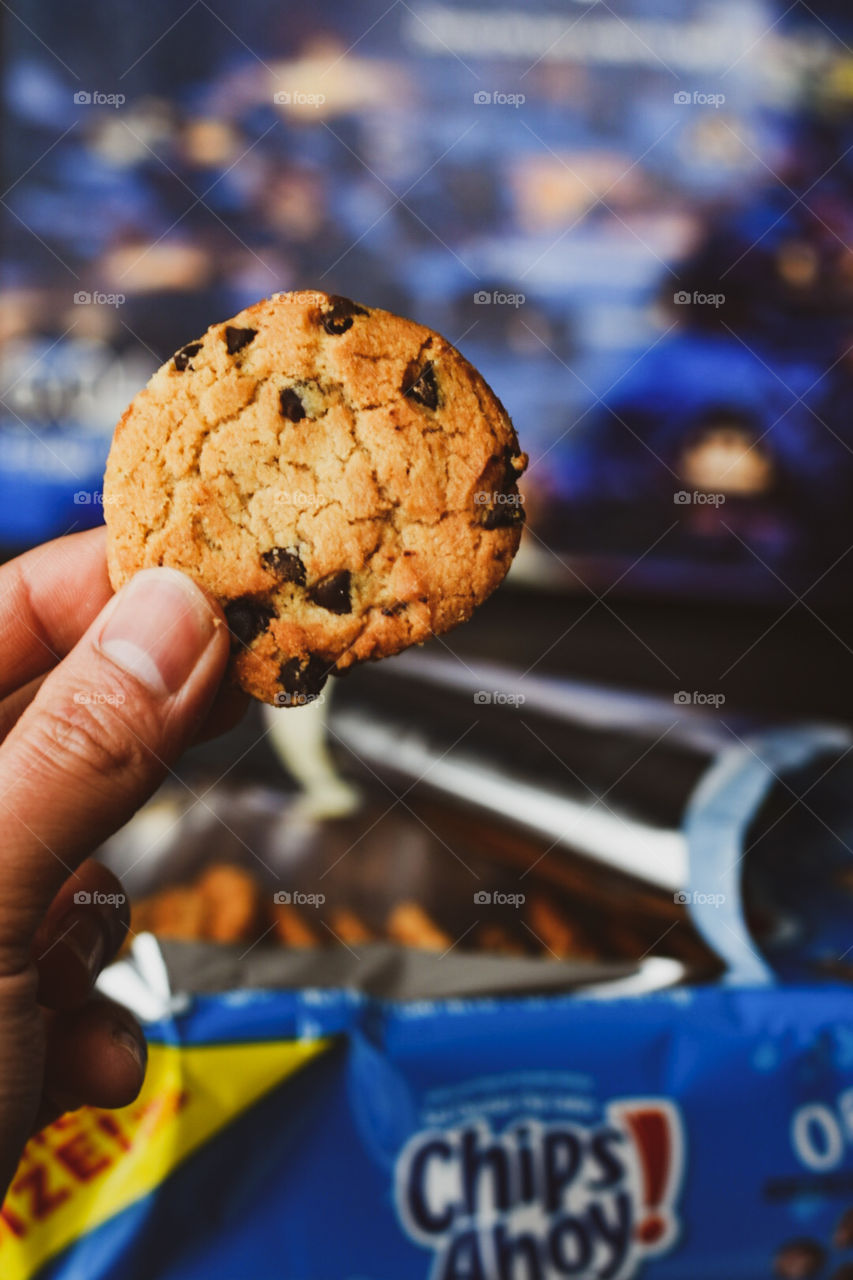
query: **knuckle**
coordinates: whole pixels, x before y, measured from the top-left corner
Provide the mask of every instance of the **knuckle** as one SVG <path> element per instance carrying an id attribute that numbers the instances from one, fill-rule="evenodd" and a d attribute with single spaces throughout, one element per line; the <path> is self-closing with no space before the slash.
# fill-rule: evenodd
<path id="1" fill-rule="evenodd" d="M 135 707 L 133 711 L 133 729 L 131 725 L 131 714 L 126 706 L 96 702 L 83 703 L 72 699 L 60 705 L 45 705 L 35 708 L 27 736 L 30 748 L 54 769 L 70 770 L 114 782 L 125 777 L 136 777 L 150 769 L 152 753 L 147 747 L 143 712 Z"/>

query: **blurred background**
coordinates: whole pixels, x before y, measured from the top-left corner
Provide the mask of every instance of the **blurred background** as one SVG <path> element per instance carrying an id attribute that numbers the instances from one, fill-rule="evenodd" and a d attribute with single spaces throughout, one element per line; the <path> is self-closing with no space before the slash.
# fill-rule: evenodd
<path id="1" fill-rule="evenodd" d="M 853 489 L 853 252 L 850 248 L 853 60 L 843 5 L 755 0 L 582 0 L 506 5 L 368 0 L 358 5 L 197 1 L 179 12 L 168 1 L 90 3 L 83 22 L 70 5 L 23 0 L 2 12 L 4 77 L 0 406 L 0 542 L 7 553 L 100 520 L 100 478 L 115 420 L 158 363 L 213 322 L 276 290 L 317 287 L 407 314 L 445 333 L 484 373 L 506 405 L 532 461 L 524 484 L 529 528 L 512 584 L 525 592 L 529 628 L 508 638 L 509 593 L 469 636 L 480 647 L 530 644 L 531 659 L 556 617 L 577 626 L 542 659 L 543 665 L 665 689 L 695 681 L 764 707 L 853 711 L 845 675 L 852 637 L 847 608 L 853 576 L 848 517 Z"/>
<path id="2" fill-rule="evenodd" d="M 481 369 L 509 410 L 531 463 L 523 484 L 527 521 L 521 552 L 505 586 L 461 631 L 427 646 L 425 667 L 402 660 L 354 673 L 334 696 L 342 716 L 331 734 L 375 798 L 331 838 L 291 825 L 287 839 L 335 865 L 369 830 L 382 847 L 366 880 L 383 882 L 393 848 L 408 847 L 405 891 L 424 903 L 475 847 L 499 860 L 507 826 L 522 808 L 535 835 L 509 862 L 538 863 L 553 840 L 670 893 L 666 911 L 604 953 L 639 957 L 656 946 L 686 875 L 679 827 L 691 789 L 715 754 L 760 722 L 852 719 L 853 412 L 853 22 L 839 1 L 725 0 L 534 0 L 498 8 L 475 0 L 407 0 L 298 4 L 92 0 L 82 17 L 65 3 L 24 0 L 2 9 L 4 89 L 0 322 L 0 544 L 5 555 L 102 520 L 101 478 L 113 426 L 157 364 L 212 323 L 277 290 L 320 288 L 405 314 L 444 333 Z M 487 773 L 446 775 L 442 802 L 493 786 L 472 827 L 447 807 L 387 819 L 376 773 L 398 765 L 410 790 L 469 733 Z M 185 777 L 281 784 L 280 757 L 300 757 L 255 711 L 237 737 L 192 756 Z M 214 827 L 229 859 L 258 855 L 253 824 L 269 802 L 225 797 Z M 133 844 L 133 860 L 172 837 L 188 848 L 182 788 Z M 589 828 L 589 799 L 647 824 Z M 577 934 L 559 942 L 540 917 L 530 927 L 567 955 L 591 954 Z M 406 758 L 399 733 L 428 724 L 434 739 Z M 495 782 L 522 767 L 533 789 L 507 798 Z M 561 868 L 568 899 L 592 877 Z M 440 946 L 468 930 L 465 914 L 450 921 Z M 198 829 L 200 866 L 210 846 L 205 822 Z M 683 956 L 695 962 L 695 938 L 684 928 Z M 468 863 L 458 896 L 470 914 Z M 569 788 L 583 806 L 558 808 Z M 613 907 L 614 880 L 597 897 Z"/>
<path id="3" fill-rule="evenodd" d="M 157 365 L 208 327 L 276 290 L 319 289 L 399 312 L 440 331 L 481 370 L 511 414 L 531 463 L 522 484 L 527 519 L 520 552 L 504 586 L 457 632 L 328 684 L 318 702 L 291 711 L 259 707 L 225 738 L 190 751 L 150 803 L 100 851 L 132 897 L 132 935 L 156 934 L 178 990 L 270 985 L 338 987 L 411 995 L 549 994 L 598 984 L 633 994 L 680 984 L 649 1047 L 641 1049 L 630 1001 L 613 1006 L 613 1061 L 641 1091 L 694 1098 L 699 1133 L 729 1104 L 742 1149 L 733 1163 L 725 1134 L 702 1166 L 713 1189 L 686 1218 L 685 1241 L 713 1238 L 714 1274 L 765 1275 L 792 1276 L 829 1275 L 828 1249 L 851 1250 L 849 1119 L 853 877 L 853 10 L 841 0 L 319 0 L 150 0 L 0 1 L 4 97 L 0 193 L 0 558 L 102 520 L 102 473 L 116 420 Z M 805 1170 L 783 1146 L 794 1101 L 845 1129 Z M 770 987 L 766 1026 L 743 1015 L 744 1056 L 734 1059 L 724 981 Z M 539 1055 L 507 1021 L 489 1069 Z M 183 1249 L 184 1219 L 159 1233 L 145 1217 L 146 1247 Z M 244 1145 L 212 1197 L 193 1195 L 219 1212 L 234 1173 L 250 1168 Z M 761 1218 L 736 1180 L 762 1159 Z M 790 984 L 803 984 L 827 1025 L 814 1035 Z M 317 1160 L 300 1105 L 299 1186 Z M 691 1006 L 691 985 L 719 983 L 720 1005 Z M 399 1104 L 382 1068 L 375 1123 Z M 273 1258 L 294 1234 L 277 1206 Z M 788 1111 L 761 1129 L 776 1087 Z M 474 1069 L 464 1043 L 446 1077 Z M 582 1061 L 583 1022 L 565 1061 Z M 611 1095 L 590 1075 L 591 1107 Z"/>

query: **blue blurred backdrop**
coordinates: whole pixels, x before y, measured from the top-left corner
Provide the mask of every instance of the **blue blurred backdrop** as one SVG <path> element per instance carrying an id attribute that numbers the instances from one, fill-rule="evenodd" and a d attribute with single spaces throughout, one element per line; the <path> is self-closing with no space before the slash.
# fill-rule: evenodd
<path id="1" fill-rule="evenodd" d="M 853 158 L 853 57 L 844 5 L 755 0 L 517 1 L 499 8 L 472 0 L 242 3 L 96 0 L 80 9 L 56 0 L 20 0 L 3 11 L 6 110 L 3 127 L 0 419 L 0 543 L 7 552 L 100 519 L 100 478 L 114 421 L 157 363 L 214 322 L 274 290 L 314 286 L 403 312 L 443 331 L 481 368 L 509 409 L 532 461 L 525 488 L 530 530 L 518 571 L 570 590 L 578 581 L 741 595 L 811 585 L 830 569 L 835 590 L 844 589 L 853 475 Z"/>

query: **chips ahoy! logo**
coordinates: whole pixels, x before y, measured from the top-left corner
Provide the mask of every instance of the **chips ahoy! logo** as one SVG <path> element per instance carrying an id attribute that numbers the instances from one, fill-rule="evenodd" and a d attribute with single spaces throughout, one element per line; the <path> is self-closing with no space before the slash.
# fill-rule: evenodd
<path id="1" fill-rule="evenodd" d="M 518 1119 L 496 1133 L 484 1120 L 446 1130 L 423 1130 L 410 1139 L 398 1158 L 395 1182 L 396 1210 L 410 1239 L 436 1253 L 429 1280 L 558 1280 L 563 1277 L 582 1277 L 586 1280 L 623 1280 L 634 1275 L 644 1258 L 669 1250 L 677 1240 L 678 1224 L 675 1209 L 683 1168 L 684 1144 L 680 1113 L 668 1100 L 632 1099 L 611 1103 L 599 1125 Z"/>

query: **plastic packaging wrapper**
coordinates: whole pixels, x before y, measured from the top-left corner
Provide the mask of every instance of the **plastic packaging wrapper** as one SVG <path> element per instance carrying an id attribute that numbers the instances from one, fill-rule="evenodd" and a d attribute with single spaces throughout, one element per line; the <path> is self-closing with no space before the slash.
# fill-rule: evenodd
<path id="1" fill-rule="evenodd" d="M 360 734 L 359 754 L 404 774 L 401 806 L 342 780 L 316 747 L 322 725 L 310 716 L 273 723 L 304 728 L 282 753 L 310 763 L 308 791 L 296 797 L 255 778 L 167 789 L 103 850 L 133 896 L 134 947 L 101 977 L 103 992 L 130 1005 L 146 1023 L 152 1053 L 141 1099 L 119 1113 L 84 1110 L 51 1126 L 30 1143 L 1 1215 L 0 1275 L 7 1280 L 357 1280 L 623 1280 L 636 1275 L 658 1280 L 845 1280 L 853 1266 L 853 991 L 842 983 L 850 935 L 849 735 L 819 727 L 725 736 L 712 723 L 668 709 L 676 722 L 661 742 L 665 709 L 612 693 L 542 687 L 536 732 L 559 756 L 559 772 L 522 776 L 496 722 L 480 740 L 455 746 L 452 694 L 432 718 L 412 705 L 421 688 L 414 680 L 387 703 L 358 708 L 359 684 L 331 720 L 333 737 Z M 605 817 L 595 821 L 562 781 L 560 759 L 621 774 L 646 734 L 652 785 L 610 786 Z M 433 754 L 433 800 L 410 778 Z M 553 829 L 532 830 L 531 812 L 567 834 L 555 851 Z M 489 783 L 507 802 L 499 822 L 488 807 Z M 470 790 L 468 812 L 447 799 Z M 793 795 L 810 803 L 791 817 Z"/>
<path id="2" fill-rule="evenodd" d="M 152 1014 L 150 1067 L 143 1094 L 133 1106 L 113 1114 L 89 1110 L 67 1117 L 31 1143 L 4 1211 L 0 1264 L 7 1280 L 286 1280 L 554 1280 L 561 1276 L 749 1280 L 762 1276 L 830 1275 L 853 1254 L 853 1024 L 840 1016 L 838 990 L 696 988 L 628 994 L 634 978 L 562 966 L 563 994 L 530 994 L 512 962 L 485 957 L 514 989 L 505 996 L 465 995 L 468 965 L 458 966 L 459 995 L 438 1000 L 394 998 L 418 991 L 420 957 L 381 956 L 366 984 L 382 995 L 328 988 L 256 989 L 251 961 L 227 956 L 218 977 L 202 944 L 167 948 L 169 977 L 150 936 L 112 978 L 115 990 Z M 199 975 L 232 988 L 174 997 Z"/>

